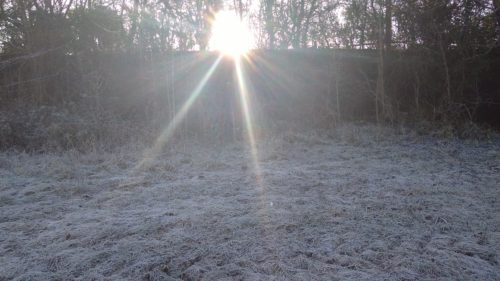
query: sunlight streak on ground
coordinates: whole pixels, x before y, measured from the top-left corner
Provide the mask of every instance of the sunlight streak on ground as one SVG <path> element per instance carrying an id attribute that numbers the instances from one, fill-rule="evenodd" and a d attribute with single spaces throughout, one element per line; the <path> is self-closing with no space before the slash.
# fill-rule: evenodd
<path id="1" fill-rule="evenodd" d="M 191 94 L 188 99 L 156 140 L 152 148 L 146 152 L 144 158 L 139 163 L 136 168 L 144 167 L 157 156 L 165 145 L 170 139 L 189 111 L 191 107 L 198 97 L 219 64 L 223 57 L 221 54 L 216 60 Z"/>
<path id="2" fill-rule="evenodd" d="M 241 62 L 241 57 L 237 57 L 239 58 L 235 58 L 235 66 L 240 97 L 240 99 L 243 110 L 245 126 L 250 147 L 252 159 L 257 179 L 260 183 L 261 178 L 259 165 L 258 154 L 255 137 L 253 129 L 253 124 L 252 115 L 250 111 L 248 92 L 248 90 L 244 76 L 243 72 L 243 68 Z"/>
<path id="3" fill-rule="evenodd" d="M 259 162 L 259 155 L 253 126 L 254 122 L 252 115 L 251 106 L 248 88 L 246 82 L 243 66 L 241 60 L 244 58 L 249 61 L 249 57 L 245 56 L 241 56 L 234 59 L 238 86 L 241 104 L 243 111 L 245 125 L 248 141 L 250 146 L 251 158 L 255 175 L 257 187 L 259 188 L 259 200 L 260 206 L 258 215 L 265 238 L 267 247 L 276 255 L 275 247 L 277 244 L 277 239 L 276 234 L 273 228 L 273 224 L 271 220 L 271 209 L 274 203 L 268 198 L 266 185 L 264 181 L 262 171 Z"/>

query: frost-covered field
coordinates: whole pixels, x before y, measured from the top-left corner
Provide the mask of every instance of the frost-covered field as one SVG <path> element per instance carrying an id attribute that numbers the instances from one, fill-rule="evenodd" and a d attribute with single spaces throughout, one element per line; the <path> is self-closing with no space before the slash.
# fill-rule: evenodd
<path id="1" fill-rule="evenodd" d="M 381 137 L 355 129 L 339 135 L 292 134 L 259 142 L 259 178 L 255 176 L 255 168 L 249 151 L 243 143 L 218 145 L 178 144 L 159 156 L 148 168 L 134 169 L 143 154 L 142 149 L 128 147 L 117 153 L 72 153 L 37 155 L 0 153 L 0 280 L 410 280 L 500 280 L 500 140 L 477 142 L 399 136 Z"/>

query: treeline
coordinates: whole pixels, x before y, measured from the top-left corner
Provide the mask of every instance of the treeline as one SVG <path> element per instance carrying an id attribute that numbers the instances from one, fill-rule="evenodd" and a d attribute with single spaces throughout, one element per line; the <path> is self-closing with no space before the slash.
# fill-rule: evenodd
<path id="1" fill-rule="evenodd" d="M 0 5 L 0 34 L 2 53 L 16 55 L 45 51 L 58 48 L 61 52 L 75 54 L 81 52 L 139 52 L 144 55 L 173 50 L 206 50 L 210 33 L 210 25 L 215 13 L 222 9 L 233 10 L 249 20 L 256 35 L 258 48 L 279 49 L 316 47 L 321 48 L 340 48 L 375 49 L 379 47 L 405 49 L 423 47 L 439 52 L 453 49 L 460 50 L 469 57 L 482 49 L 490 47 L 497 41 L 500 23 L 500 4 L 498 0 L 356 0 L 349 1 L 337 0 L 199 0 L 192 1 L 146 0 L 1 0 Z"/>
<path id="2" fill-rule="evenodd" d="M 329 126 L 344 120 L 369 120 L 394 124 L 415 120 L 425 120 L 456 124 L 466 121 L 483 121 L 499 125 L 500 100 L 499 85 L 500 0 L 352 0 L 260 0 L 209 1 L 85 0 L 0 0 L 0 130 L 0 146 L 18 145 L 29 146 L 33 143 L 46 143 L 52 133 L 69 145 L 82 139 L 102 140 L 117 128 L 130 128 L 128 124 L 117 125 L 116 121 L 146 122 L 141 127 L 162 127 L 171 119 L 216 58 L 207 52 L 211 20 L 219 9 L 233 10 L 249 20 L 256 35 L 257 47 L 264 50 L 253 53 L 252 67 L 248 66 L 248 78 L 253 89 L 256 106 L 268 120 L 291 120 L 319 126 Z M 235 127 L 239 104 L 234 99 L 235 88 L 230 87 L 231 64 L 225 61 L 210 81 L 194 115 L 200 118 L 189 121 L 202 130 L 212 130 L 215 125 Z M 127 137 L 138 132 L 126 132 Z M 228 106 L 231 110 L 221 114 Z"/>
<path id="3" fill-rule="evenodd" d="M 447 84 L 443 76 L 443 69 L 429 53 L 394 50 L 385 54 L 383 102 L 380 95 L 379 54 L 377 50 L 302 49 L 298 50 L 264 50 L 252 52 L 242 65 L 254 118 L 254 126 L 262 131 L 291 128 L 331 128 L 345 121 L 376 121 L 394 125 L 402 124 L 411 126 L 425 120 L 438 124 L 459 128 L 470 121 L 499 126 L 500 82 L 500 49 L 495 49 L 484 55 L 464 62 L 458 53 L 450 53 L 450 84 L 453 88 L 453 102 L 445 103 Z M 0 115 L 0 147 L 40 148 L 45 147 L 70 147 L 103 143 L 113 146 L 135 138 L 154 139 L 188 100 L 218 58 L 215 52 L 174 52 L 153 56 L 145 61 L 140 55 L 95 53 L 86 60 L 79 56 L 65 56 L 49 65 L 54 69 L 59 69 L 59 73 L 47 75 L 42 81 L 36 79 L 19 80 L 19 76 L 26 74 L 24 68 L 32 67 L 32 62 L 20 60 L 11 63 L 11 67 L 0 72 L 0 82 L 4 86 Z M 226 58 L 219 63 L 193 104 L 188 115 L 177 131 L 180 137 L 209 137 L 218 140 L 240 138 L 244 129 L 244 122 L 234 65 L 232 59 Z M 42 85 L 48 93 L 42 101 L 36 87 Z"/>

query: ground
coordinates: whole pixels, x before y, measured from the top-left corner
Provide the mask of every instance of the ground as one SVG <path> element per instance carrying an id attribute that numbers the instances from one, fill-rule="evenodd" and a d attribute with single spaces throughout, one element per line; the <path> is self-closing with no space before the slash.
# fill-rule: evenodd
<path id="1" fill-rule="evenodd" d="M 129 146 L 112 152 L 26 154 L 18 152 L 0 153 L 0 280 L 500 280 L 500 143 L 498 139 L 479 141 L 373 133 L 351 128 L 344 132 L 288 134 L 259 141 L 257 167 L 245 142 L 204 145 L 199 142 L 176 143 L 140 168 L 136 165 L 144 154 L 142 148 Z"/>

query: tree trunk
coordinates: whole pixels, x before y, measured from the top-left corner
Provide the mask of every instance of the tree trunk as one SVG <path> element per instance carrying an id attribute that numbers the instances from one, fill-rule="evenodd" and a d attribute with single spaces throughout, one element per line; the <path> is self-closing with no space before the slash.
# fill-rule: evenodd
<path id="1" fill-rule="evenodd" d="M 268 45 L 270 49 L 274 49 L 275 47 L 274 21 L 273 10 L 273 9 L 275 2 L 275 0 L 266 0 L 264 6 L 265 4 L 265 16 L 266 20 L 265 23 L 266 31 L 268 35 L 268 39 L 269 41 Z"/>
<path id="2" fill-rule="evenodd" d="M 129 39 L 128 45 L 127 47 L 131 49 L 134 43 L 134 37 L 136 36 L 138 24 L 139 16 L 138 8 L 139 6 L 139 0 L 134 0 L 133 10 L 131 13 L 132 17 L 131 28 L 130 26 L 129 36 L 128 41 Z"/>
<path id="3" fill-rule="evenodd" d="M 496 45 L 499 46 L 500 46 L 500 0 L 493 0 L 493 3 L 495 11 L 494 10 L 496 21 Z"/>
<path id="4" fill-rule="evenodd" d="M 385 39 L 384 37 L 386 51 L 391 49 L 392 37 L 392 0 L 386 0 L 385 3 Z"/>
<path id="5" fill-rule="evenodd" d="M 439 44 L 440 52 L 444 70 L 446 86 L 446 102 L 445 100 L 446 105 L 444 106 L 448 106 L 450 105 L 452 100 L 451 89 L 451 83 L 450 74 L 447 57 L 446 58 L 446 53 L 441 36 L 440 35 L 440 40 Z"/>

